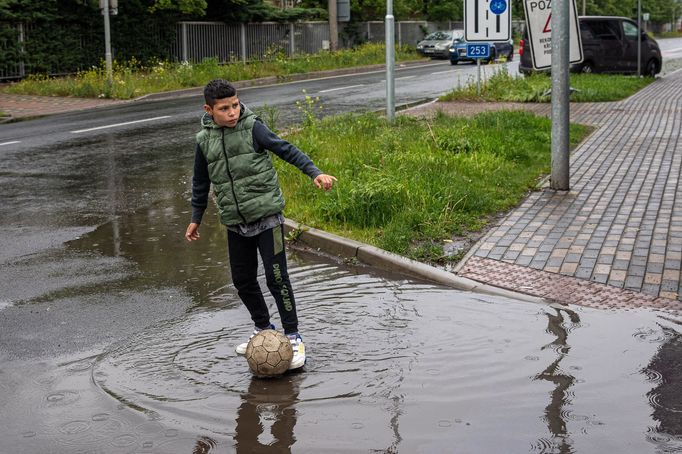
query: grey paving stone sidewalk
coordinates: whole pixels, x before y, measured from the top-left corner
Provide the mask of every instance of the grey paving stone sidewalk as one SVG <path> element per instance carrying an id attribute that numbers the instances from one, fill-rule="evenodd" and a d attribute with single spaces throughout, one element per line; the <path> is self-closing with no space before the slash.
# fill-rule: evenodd
<path id="1" fill-rule="evenodd" d="M 20 95 L 0 92 L 0 110 L 7 114 L 12 118 L 27 118 L 47 115 L 96 108 L 94 107 L 106 106 L 123 103 L 128 101 L 106 99 L 88 98 L 60 97 L 25 95 Z"/>
<path id="2" fill-rule="evenodd" d="M 459 269 L 459 274 L 495 285 L 497 275 L 505 271 L 495 263 L 526 267 L 529 272 L 525 278 L 530 281 L 537 279 L 532 270 L 579 279 L 646 296 L 677 300 L 682 299 L 682 187 L 680 183 L 680 168 L 682 164 L 682 141 L 680 137 L 682 118 L 682 70 L 658 80 L 629 99 L 620 102 L 576 106 L 571 115 L 572 121 L 593 124 L 598 128 L 571 156 L 570 191 L 554 191 L 548 188 L 533 193 L 475 246 L 469 259 Z M 507 271 L 521 280 L 517 267 Z M 490 265 L 489 273 L 485 272 L 486 263 Z"/>

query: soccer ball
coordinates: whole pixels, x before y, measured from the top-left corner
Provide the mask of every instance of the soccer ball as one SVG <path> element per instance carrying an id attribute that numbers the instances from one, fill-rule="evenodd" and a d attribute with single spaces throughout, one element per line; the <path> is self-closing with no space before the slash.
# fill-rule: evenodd
<path id="1" fill-rule="evenodd" d="M 253 374 L 258 377 L 270 377 L 282 374 L 287 371 L 291 363 L 293 356 L 293 352 L 290 341 L 287 336 L 277 330 L 267 329 L 259 332 L 250 339 L 246 349 L 245 355 L 250 369 Z"/>

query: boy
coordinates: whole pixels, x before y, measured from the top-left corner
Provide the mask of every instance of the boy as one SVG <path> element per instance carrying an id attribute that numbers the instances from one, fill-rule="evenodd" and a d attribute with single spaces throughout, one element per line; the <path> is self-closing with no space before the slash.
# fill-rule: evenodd
<path id="1" fill-rule="evenodd" d="M 305 365 L 305 349 L 299 331 L 294 297 L 288 274 L 284 245 L 283 216 L 284 200 L 268 150 L 298 168 L 312 179 L 316 186 L 326 191 L 332 187 L 337 178 L 322 173 L 304 153 L 269 130 L 252 111 L 239 102 L 235 88 L 226 80 L 218 79 L 208 83 L 204 90 L 205 105 L 201 131 L 197 134 L 191 204 L 193 208 L 192 219 L 184 236 L 189 242 L 199 239 L 199 226 L 208 201 L 209 187 L 213 184 L 221 222 L 227 226 L 229 258 L 233 282 L 240 298 L 249 311 L 255 326 L 252 336 L 262 329 L 274 329 L 263 295 L 257 280 L 258 251 L 263 262 L 267 285 L 276 302 L 283 328 L 291 343 L 294 355 L 289 369 L 296 369 Z M 244 354 L 248 341 L 235 347 L 238 354 Z"/>

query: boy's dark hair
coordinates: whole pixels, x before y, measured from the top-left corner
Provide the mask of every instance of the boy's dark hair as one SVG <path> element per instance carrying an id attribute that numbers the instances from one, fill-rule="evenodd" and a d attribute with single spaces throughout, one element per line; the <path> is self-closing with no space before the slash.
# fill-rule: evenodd
<path id="1" fill-rule="evenodd" d="M 237 94 L 236 88 L 229 82 L 223 79 L 214 79 L 207 84 L 204 89 L 204 96 L 206 104 L 213 107 L 216 101 L 217 100 L 232 97 Z"/>

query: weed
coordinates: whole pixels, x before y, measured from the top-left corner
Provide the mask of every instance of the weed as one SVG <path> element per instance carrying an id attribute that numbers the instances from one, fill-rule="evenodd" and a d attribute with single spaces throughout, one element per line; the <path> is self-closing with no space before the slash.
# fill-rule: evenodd
<path id="1" fill-rule="evenodd" d="M 260 117 L 264 117 L 264 122 L 273 132 L 278 133 L 277 124 L 279 119 L 280 111 L 276 107 L 265 104 L 262 108 L 258 109 L 258 114 Z"/>
<path id="2" fill-rule="evenodd" d="M 306 127 L 314 127 L 318 121 L 318 115 L 322 113 L 323 107 L 318 96 L 314 98 L 312 96 L 308 95 L 305 89 L 303 89 L 304 99 L 303 101 L 296 101 L 296 108 L 303 113 L 303 125 Z"/>
<path id="3" fill-rule="evenodd" d="M 298 227 L 293 229 L 285 236 L 285 240 L 294 243 L 296 243 L 300 238 L 303 233 L 309 229 L 305 227 L 300 224 L 299 225 Z"/>

